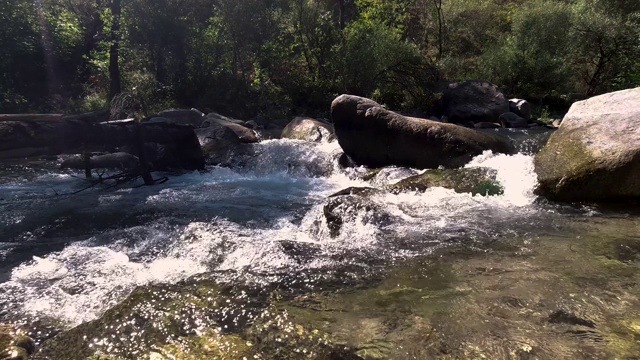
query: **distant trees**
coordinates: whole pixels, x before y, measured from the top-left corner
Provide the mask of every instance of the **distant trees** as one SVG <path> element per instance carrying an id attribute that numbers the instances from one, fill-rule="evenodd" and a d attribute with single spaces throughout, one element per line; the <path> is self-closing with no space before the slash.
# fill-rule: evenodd
<path id="1" fill-rule="evenodd" d="M 330 100 L 339 93 L 347 92 L 372 97 L 395 108 L 421 108 L 428 110 L 442 80 L 485 79 L 502 86 L 509 94 L 536 99 L 572 94 L 587 96 L 640 84 L 640 2 L 631 0 L 298 0 L 7 0 L 0 2 L 0 45 L 4 53 L 0 60 L 0 112 L 47 111 L 76 112 L 104 108 L 115 94 L 124 93 L 139 104 L 135 110 L 145 114 L 164 107 L 184 106 L 224 112 L 238 116 L 287 116 L 292 112 L 326 112 Z"/>

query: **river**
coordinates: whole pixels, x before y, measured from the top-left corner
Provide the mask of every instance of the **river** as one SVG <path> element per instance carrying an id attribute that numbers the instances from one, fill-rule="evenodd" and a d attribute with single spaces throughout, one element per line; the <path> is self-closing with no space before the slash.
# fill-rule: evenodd
<path id="1" fill-rule="evenodd" d="M 367 207 L 345 212 L 339 236 L 331 237 L 323 211 L 328 196 L 347 187 L 382 187 L 418 171 L 410 169 L 388 168 L 369 181 L 360 180 L 367 169 L 340 169 L 336 160 L 341 148 L 335 142 L 318 144 L 289 140 L 269 140 L 253 145 L 254 155 L 238 159 L 234 168 L 210 167 L 207 172 L 171 175 L 166 183 L 149 187 L 134 183 L 107 189 L 99 186 L 70 195 L 88 185 L 80 174 L 57 171 L 57 162 L 7 163 L 0 167 L 0 322 L 17 323 L 46 348 L 49 337 L 82 324 L 106 328 L 110 325 L 94 321 L 128 297 L 134 289 L 150 292 L 172 291 L 180 297 L 190 293 L 189 286 L 212 282 L 226 290 L 215 293 L 236 306 L 224 317 L 190 313 L 191 326 L 162 340 L 152 339 L 111 342 L 95 337 L 91 348 L 97 353 L 139 358 L 203 358 L 203 347 L 193 339 L 214 338 L 230 347 L 240 341 L 243 347 L 221 358 L 309 358 L 428 359 L 432 358 L 547 359 L 636 358 L 640 353 L 640 217 L 637 209 L 553 204 L 533 194 L 536 183 L 532 155 L 526 152 L 514 155 L 481 154 L 466 166 L 495 168 L 505 194 L 486 198 L 435 187 L 423 193 L 375 194 L 369 198 L 387 215 L 381 220 Z"/>

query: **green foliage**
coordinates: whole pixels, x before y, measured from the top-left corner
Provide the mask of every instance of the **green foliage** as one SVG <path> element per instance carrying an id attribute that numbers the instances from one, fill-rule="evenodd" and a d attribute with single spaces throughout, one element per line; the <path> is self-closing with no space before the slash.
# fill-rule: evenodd
<path id="1" fill-rule="evenodd" d="M 428 111 L 442 80 L 483 79 L 499 84 L 508 94 L 536 100 L 582 97 L 640 85 L 640 2 L 633 0 L 364 0 L 345 1 L 319 0 L 128 0 L 123 2 L 119 47 L 119 61 L 123 92 L 136 101 L 135 112 L 142 115 L 167 106 L 191 107 L 221 112 L 238 117 L 265 116 L 282 117 L 294 114 L 326 112 L 331 99 L 342 92 L 371 97 L 396 109 L 421 108 Z M 0 44 L 4 53 L 0 60 L 0 112 L 47 111 L 75 112 L 95 109 L 109 103 L 111 26 L 110 0 L 7 0 L 0 2 Z"/>
<path id="2" fill-rule="evenodd" d="M 554 1 L 544 0 L 534 0 L 519 8 L 511 17 L 511 33 L 483 54 L 482 60 L 485 76 L 502 85 L 511 93 L 517 93 L 522 96 L 539 99 L 553 91 L 567 92 L 570 80 L 569 61 L 566 55 L 566 50 L 570 43 L 569 30 L 571 26 L 571 11 L 568 5 Z"/>

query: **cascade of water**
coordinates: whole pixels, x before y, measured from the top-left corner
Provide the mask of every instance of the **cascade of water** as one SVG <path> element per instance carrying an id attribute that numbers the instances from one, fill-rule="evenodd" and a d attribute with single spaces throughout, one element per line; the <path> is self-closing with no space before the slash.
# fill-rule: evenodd
<path id="1" fill-rule="evenodd" d="M 482 154 L 470 163 L 468 167 L 487 167 L 497 170 L 498 179 L 505 188 L 504 195 L 493 197 L 474 196 L 440 188 L 430 189 L 424 193 L 380 194 L 370 196 L 369 200 L 393 220 L 381 223 L 371 209 L 362 208 L 345 217 L 340 234 L 332 237 L 327 228 L 324 209 L 328 195 L 350 186 L 383 186 L 384 184 L 359 180 L 356 175 L 363 169 L 342 170 L 336 165 L 340 147 L 335 142 L 315 144 L 289 140 L 271 140 L 253 145 L 253 156 L 239 158 L 235 168 L 213 168 L 206 174 L 193 173 L 174 178 L 163 186 L 135 190 L 123 189 L 109 192 L 91 191 L 67 202 L 68 209 L 61 212 L 54 202 L 46 202 L 52 207 L 48 216 L 64 223 L 78 224 L 81 219 L 92 219 L 124 212 L 137 214 L 132 224 L 119 228 L 86 228 L 84 240 L 24 263 L 12 270 L 8 281 L 0 285 L 0 305 L 15 311 L 53 317 L 73 325 L 93 319 L 122 298 L 135 286 L 161 282 L 172 283 L 196 274 L 215 271 L 234 271 L 276 275 L 296 271 L 315 271 L 347 264 L 366 264 L 381 260 L 428 253 L 435 246 L 451 239 L 465 238 L 474 239 L 486 238 L 508 229 L 529 224 L 527 220 L 535 211 L 533 189 L 536 183 L 531 156 Z M 11 210 L 16 218 L 2 221 L 33 224 L 19 229 L 31 231 L 41 225 L 30 218 L 42 216 L 42 208 L 30 214 L 29 208 L 51 194 L 51 189 L 74 188 L 79 180 L 66 176 L 44 174 L 32 181 L 0 184 L 6 199 L 14 199 L 3 210 Z M 415 170 L 402 169 L 388 173 L 386 183 L 398 180 L 396 174 L 414 174 Z M 291 243 L 299 244 L 294 252 Z"/>

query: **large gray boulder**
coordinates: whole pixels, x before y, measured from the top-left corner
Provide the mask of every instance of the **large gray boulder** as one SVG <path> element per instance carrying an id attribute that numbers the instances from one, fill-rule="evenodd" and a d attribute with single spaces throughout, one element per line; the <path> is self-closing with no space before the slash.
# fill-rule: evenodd
<path id="1" fill-rule="evenodd" d="M 550 138 L 546 145 L 535 158 L 535 167 L 539 182 L 538 193 L 555 200 L 566 201 L 614 201 L 640 197 L 640 88 L 636 88 L 602 95 L 573 104 L 559 128 Z"/>
<path id="2" fill-rule="evenodd" d="M 483 122 L 497 123 L 500 115 L 510 111 L 510 107 L 509 102 L 501 91 L 496 85 L 483 81 L 466 81 L 464 82 L 450 84 L 448 88 L 443 92 L 442 103 L 444 112 L 447 117 L 449 122 L 453 123 L 464 124 L 470 122 L 476 123 Z"/>
<path id="3" fill-rule="evenodd" d="M 234 132 L 243 143 L 256 143 L 260 141 L 258 134 L 252 129 L 246 126 L 246 124 L 244 121 L 223 116 L 217 113 L 211 113 L 206 116 L 206 119 L 203 123 L 203 127 L 213 126 L 214 124 L 218 124 L 228 128 Z"/>
<path id="4" fill-rule="evenodd" d="M 232 160 L 233 156 L 241 151 L 242 142 L 236 133 L 230 128 L 214 122 L 210 126 L 205 128 L 195 129 L 195 132 L 201 145 L 204 156 L 209 164 L 220 165 L 218 164 L 226 165 Z"/>
<path id="5" fill-rule="evenodd" d="M 336 134 L 340 145 L 346 154 L 358 164 L 373 167 L 381 167 L 389 165 L 404 166 L 423 169 L 443 167 L 454 168 L 463 166 L 475 156 L 486 150 L 502 153 L 513 153 L 513 148 L 507 139 L 495 134 L 485 133 L 455 125 L 416 118 L 406 117 L 385 109 L 377 103 L 369 99 L 350 95 L 341 95 L 332 102 L 331 112 Z"/>
<path id="6" fill-rule="evenodd" d="M 281 137 L 284 138 L 314 142 L 329 141 L 333 139 L 334 130 L 332 125 L 315 119 L 303 117 L 296 117 L 283 129 Z"/>

